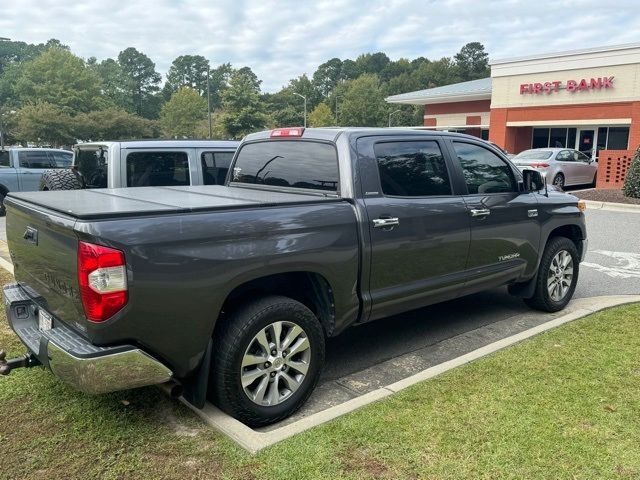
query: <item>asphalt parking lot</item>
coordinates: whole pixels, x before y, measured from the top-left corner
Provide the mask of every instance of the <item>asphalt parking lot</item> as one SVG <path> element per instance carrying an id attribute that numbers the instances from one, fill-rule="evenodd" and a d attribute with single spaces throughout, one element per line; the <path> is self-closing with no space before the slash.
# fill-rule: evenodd
<path id="1" fill-rule="evenodd" d="M 318 388 L 305 408 L 286 422 L 290 422 L 376 389 L 393 381 L 399 380 L 419 371 L 549 320 L 550 317 L 531 311 L 519 300 L 508 295 L 504 287 L 353 328 L 328 342 L 325 368 Z M 640 214 L 599 210 L 587 210 L 589 246 L 585 261 L 581 266 L 579 282 L 575 294 L 577 298 L 640 293 Z M 0 240 L 5 240 L 5 219 L 0 217 Z"/>

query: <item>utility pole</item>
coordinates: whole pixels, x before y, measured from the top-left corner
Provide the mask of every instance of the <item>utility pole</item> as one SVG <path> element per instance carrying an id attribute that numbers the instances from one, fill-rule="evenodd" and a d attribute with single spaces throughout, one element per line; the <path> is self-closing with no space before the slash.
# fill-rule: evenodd
<path id="1" fill-rule="evenodd" d="M 304 128 L 308 127 L 307 126 L 307 97 L 301 94 L 294 92 L 293 91 L 293 95 L 303 98 L 304 102 Z"/>
<path id="2" fill-rule="evenodd" d="M 210 84 L 210 67 L 211 66 L 207 65 L 207 93 L 208 115 L 209 138 L 210 139 L 212 139 L 212 128 L 211 107 Z"/>

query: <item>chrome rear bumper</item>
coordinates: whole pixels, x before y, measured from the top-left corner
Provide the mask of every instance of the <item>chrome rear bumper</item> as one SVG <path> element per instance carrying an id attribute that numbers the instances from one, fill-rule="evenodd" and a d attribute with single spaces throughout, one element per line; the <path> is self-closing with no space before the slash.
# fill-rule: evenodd
<path id="1" fill-rule="evenodd" d="M 62 323 L 54 318 L 52 330 L 39 331 L 37 320 L 39 308 L 18 284 L 9 284 L 4 287 L 5 307 L 9 324 L 25 346 L 62 381 L 87 394 L 97 394 L 163 383 L 172 379 L 172 371 L 163 364 L 142 350 L 130 345 L 121 345 L 106 347 L 95 346 Z"/>

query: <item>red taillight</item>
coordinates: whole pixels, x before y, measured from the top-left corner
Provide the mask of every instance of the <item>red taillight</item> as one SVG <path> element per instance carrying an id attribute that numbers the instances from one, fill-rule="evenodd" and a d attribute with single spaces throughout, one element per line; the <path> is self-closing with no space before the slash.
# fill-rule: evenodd
<path id="1" fill-rule="evenodd" d="M 545 168 L 549 167 L 549 164 L 545 163 L 534 163 L 529 165 L 532 167 L 535 168 Z"/>
<path id="2" fill-rule="evenodd" d="M 270 137 L 301 137 L 305 129 L 301 127 L 297 127 L 295 128 L 281 128 L 272 130 Z"/>
<path id="3" fill-rule="evenodd" d="M 125 261 L 123 252 L 110 248 L 80 241 L 78 245 L 78 275 L 81 297 L 85 313 L 89 320 L 95 322 L 101 322 L 108 319 L 126 305 L 128 297 Z"/>

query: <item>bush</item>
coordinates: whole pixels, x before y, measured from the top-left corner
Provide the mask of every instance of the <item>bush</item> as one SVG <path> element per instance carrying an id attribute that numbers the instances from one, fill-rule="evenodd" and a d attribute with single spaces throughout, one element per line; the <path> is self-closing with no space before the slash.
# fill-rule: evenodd
<path id="1" fill-rule="evenodd" d="M 623 194 L 628 197 L 636 198 L 640 198 L 640 145 L 635 154 L 630 167 L 625 178 L 623 189 Z"/>

